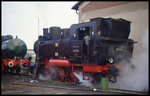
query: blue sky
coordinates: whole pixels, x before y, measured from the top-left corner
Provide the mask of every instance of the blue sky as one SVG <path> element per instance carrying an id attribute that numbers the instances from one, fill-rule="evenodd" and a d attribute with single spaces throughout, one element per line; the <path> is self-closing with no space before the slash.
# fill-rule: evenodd
<path id="1" fill-rule="evenodd" d="M 44 33 L 42 32 L 43 28 L 48 28 L 52 26 L 58 26 L 62 28 L 68 28 L 73 24 L 79 23 L 78 22 L 78 14 L 76 14 L 75 10 L 70 9 L 78 2 L 73 1 L 75 2 L 2 2 L 2 6 L 1 10 L 2 16 L 2 23 L 1 21 L 2 27 L 2 34 L 0 35 L 13 35 L 14 39 L 17 35 L 18 37 L 18 38 L 23 40 L 26 44 L 28 49 L 33 49 L 33 45 L 34 43 L 38 38 L 38 29 L 41 36 Z M 39 19 L 39 29 L 38 26 L 38 17 Z"/>

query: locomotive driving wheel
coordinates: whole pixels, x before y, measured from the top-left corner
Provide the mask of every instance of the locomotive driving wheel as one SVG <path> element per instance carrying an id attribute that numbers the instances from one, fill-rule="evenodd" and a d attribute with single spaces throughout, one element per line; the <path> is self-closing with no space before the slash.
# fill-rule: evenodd
<path id="1" fill-rule="evenodd" d="M 57 80 L 61 82 L 63 82 L 65 79 L 65 72 L 63 68 L 59 68 Z"/>
<path id="2" fill-rule="evenodd" d="M 79 82 L 78 78 L 75 76 L 73 72 L 71 72 L 69 77 L 71 78 L 68 78 L 68 81 L 73 84 L 78 84 Z"/>

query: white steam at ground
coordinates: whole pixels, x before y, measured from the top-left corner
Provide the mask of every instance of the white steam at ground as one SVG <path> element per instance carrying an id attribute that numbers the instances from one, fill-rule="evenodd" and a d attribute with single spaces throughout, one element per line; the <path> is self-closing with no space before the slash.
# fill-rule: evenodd
<path id="1" fill-rule="evenodd" d="M 84 76 L 85 80 L 83 80 L 83 76 L 82 72 L 76 73 L 74 71 L 74 75 L 79 79 L 79 83 L 82 85 L 91 86 L 92 84 L 90 81 L 90 79 L 92 79 L 90 76 L 88 81 L 87 78 L 88 80 L 88 76 Z"/>
<path id="2" fill-rule="evenodd" d="M 38 78 L 41 80 L 56 80 L 58 74 L 57 73 L 58 69 L 55 67 L 50 67 L 48 71 L 47 69 L 46 73 L 45 71 L 44 74 L 39 74 Z"/>
<path id="3" fill-rule="evenodd" d="M 39 74 L 39 77 L 37 77 L 41 80 L 52 80 L 51 76 L 50 75 L 44 76 L 43 74 Z"/>
<path id="4" fill-rule="evenodd" d="M 148 80 L 148 66 L 149 68 L 148 63 L 148 29 L 147 31 L 142 34 L 144 34 L 140 42 L 139 40 L 138 43 L 135 44 L 142 44 L 141 51 L 142 52 L 134 53 L 133 58 L 131 61 L 131 64 L 128 64 L 128 63 L 124 61 L 120 62 L 120 76 L 118 76 L 117 81 L 116 83 L 109 83 L 109 88 L 113 88 L 129 90 L 145 92 L 148 92 L 149 87 Z"/>

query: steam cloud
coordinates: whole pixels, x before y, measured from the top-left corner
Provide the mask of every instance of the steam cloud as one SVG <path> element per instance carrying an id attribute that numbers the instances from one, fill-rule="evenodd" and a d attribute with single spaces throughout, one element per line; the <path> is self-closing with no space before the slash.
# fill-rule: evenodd
<path id="1" fill-rule="evenodd" d="M 118 76 L 117 81 L 117 82 L 113 84 L 114 83 L 109 83 L 109 88 L 113 88 L 129 90 L 135 91 L 148 92 L 148 84 L 149 86 L 148 81 L 148 31 L 147 29 L 144 33 L 143 37 L 142 37 L 141 41 L 137 41 L 139 42 L 135 44 L 142 44 L 142 47 L 140 47 L 140 52 L 134 53 L 133 58 L 131 61 L 131 64 L 128 64 L 128 63 L 124 61 L 120 62 L 120 76 Z M 135 50 L 135 47 L 134 48 Z"/>
<path id="2" fill-rule="evenodd" d="M 37 77 L 41 80 L 56 80 L 58 74 L 57 73 L 58 69 L 55 67 L 53 67 L 51 66 L 48 71 L 45 71 L 44 74 L 39 74 L 39 77 Z"/>
<path id="3" fill-rule="evenodd" d="M 91 80 L 83 80 L 83 76 L 82 72 L 76 73 L 74 71 L 74 75 L 79 79 L 79 83 L 82 85 L 91 86 L 93 84 L 89 81 Z M 87 77 L 89 76 L 84 76 L 85 79 L 89 78 Z M 92 79 L 90 76 L 89 79 Z"/>

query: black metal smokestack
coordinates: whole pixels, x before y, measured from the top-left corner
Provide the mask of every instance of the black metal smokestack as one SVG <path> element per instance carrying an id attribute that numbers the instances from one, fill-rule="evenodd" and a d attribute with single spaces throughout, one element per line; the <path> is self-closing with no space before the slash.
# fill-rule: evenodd
<path id="1" fill-rule="evenodd" d="M 44 38 L 49 39 L 50 39 L 49 32 L 48 33 L 48 28 L 43 28 L 43 34 Z"/>

